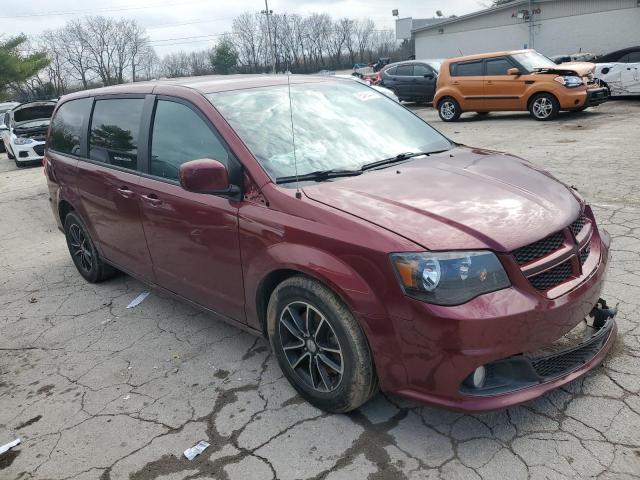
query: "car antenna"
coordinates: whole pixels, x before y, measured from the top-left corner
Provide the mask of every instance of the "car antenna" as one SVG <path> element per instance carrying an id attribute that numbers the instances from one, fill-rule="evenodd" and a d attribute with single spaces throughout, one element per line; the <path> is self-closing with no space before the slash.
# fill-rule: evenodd
<path id="1" fill-rule="evenodd" d="M 293 148 L 294 164 L 295 173 L 296 181 L 296 193 L 295 195 L 297 199 L 301 199 L 302 197 L 299 186 L 298 172 L 296 151 L 295 140 L 294 124 L 293 117 L 292 98 L 291 96 L 290 73 L 287 73 L 287 79 L 288 93 L 290 108 L 290 115 L 291 131 Z"/>

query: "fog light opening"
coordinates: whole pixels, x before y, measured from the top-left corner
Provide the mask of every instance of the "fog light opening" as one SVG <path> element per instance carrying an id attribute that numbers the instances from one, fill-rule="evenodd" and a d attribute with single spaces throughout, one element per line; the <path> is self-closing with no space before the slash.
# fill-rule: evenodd
<path id="1" fill-rule="evenodd" d="M 477 368 L 465 379 L 464 384 L 468 387 L 476 389 L 480 389 L 484 386 L 486 378 L 486 369 L 483 365 Z"/>

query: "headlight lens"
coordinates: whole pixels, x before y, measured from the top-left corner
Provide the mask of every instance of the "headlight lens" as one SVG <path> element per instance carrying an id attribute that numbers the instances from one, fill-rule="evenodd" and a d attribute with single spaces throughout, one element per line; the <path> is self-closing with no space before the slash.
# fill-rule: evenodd
<path id="1" fill-rule="evenodd" d="M 554 78 L 554 80 L 568 88 L 574 88 L 583 85 L 583 79 L 577 76 L 559 76 Z"/>
<path id="2" fill-rule="evenodd" d="M 409 296 L 425 302 L 440 305 L 456 305 L 464 303 L 480 295 L 509 287 L 510 283 L 502 265 L 494 253 L 487 251 L 468 251 L 466 252 L 444 252 L 400 253 L 391 255 L 391 259 L 405 293 Z"/>
<path id="3" fill-rule="evenodd" d="M 33 141 L 32 139 L 23 137 L 16 137 L 14 141 L 15 144 L 18 145 L 24 145 L 32 143 Z"/>

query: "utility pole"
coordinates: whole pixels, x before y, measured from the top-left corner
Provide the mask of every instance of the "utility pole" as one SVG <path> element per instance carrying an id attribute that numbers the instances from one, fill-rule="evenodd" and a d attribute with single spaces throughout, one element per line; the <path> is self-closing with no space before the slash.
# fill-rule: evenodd
<path id="1" fill-rule="evenodd" d="M 529 0 L 529 48 L 533 49 L 534 47 L 535 49 L 534 42 L 534 35 L 533 6 L 534 1 L 533 0 Z"/>
<path id="2" fill-rule="evenodd" d="M 266 21 L 270 46 L 272 55 L 272 73 L 275 74 L 276 72 L 276 57 L 275 46 L 273 42 L 271 31 L 270 22 L 270 16 L 273 15 L 273 10 L 270 10 L 268 6 L 268 0 L 265 0 L 265 10 L 260 12 L 266 15 Z"/>

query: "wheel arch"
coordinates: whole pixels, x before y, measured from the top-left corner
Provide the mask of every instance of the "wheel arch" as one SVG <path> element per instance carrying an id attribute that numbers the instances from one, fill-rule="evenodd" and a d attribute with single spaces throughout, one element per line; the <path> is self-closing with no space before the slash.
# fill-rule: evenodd
<path id="1" fill-rule="evenodd" d="M 60 220 L 61 225 L 64 226 L 65 219 L 69 212 L 75 211 L 75 209 L 71 203 L 64 199 L 62 199 L 58 204 L 58 216 Z"/>
<path id="2" fill-rule="evenodd" d="M 366 334 L 369 335 L 370 329 L 360 318 L 360 314 L 376 316 L 386 315 L 386 311 L 371 287 L 351 266 L 328 252 L 313 247 L 285 242 L 273 246 L 266 250 L 262 258 L 252 260 L 245 272 L 245 290 L 248 321 L 254 327 L 266 333 L 266 315 L 268 302 L 275 288 L 283 281 L 295 275 L 305 275 L 320 282 L 335 293 L 345 304 L 354 315 Z"/>
<path id="3" fill-rule="evenodd" d="M 547 94 L 553 97 L 556 101 L 559 106 L 560 106 L 560 101 L 557 95 L 554 93 L 550 91 L 546 90 L 541 90 L 533 92 L 532 92 L 527 99 L 526 106 L 526 110 L 529 111 L 531 107 L 531 103 L 534 97 L 541 94 Z"/>

